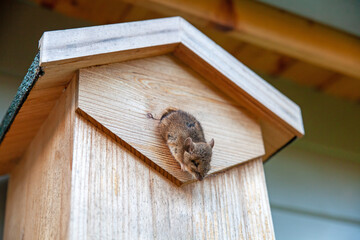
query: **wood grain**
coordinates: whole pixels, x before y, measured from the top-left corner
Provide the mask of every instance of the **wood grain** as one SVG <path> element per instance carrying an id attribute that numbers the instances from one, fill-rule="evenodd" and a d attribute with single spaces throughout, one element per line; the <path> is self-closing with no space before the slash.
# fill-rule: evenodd
<path id="1" fill-rule="evenodd" d="M 251 161 L 234 168 L 224 173 L 207 178 L 202 182 L 192 183 L 180 188 L 166 181 L 158 174 L 140 161 L 135 156 L 80 116 L 76 116 L 75 138 L 72 183 L 70 230 L 69 239 L 220 239 L 274 239 L 273 227 L 266 189 L 264 173 L 261 158 Z"/>
<path id="2" fill-rule="evenodd" d="M 7 198 L 4 239 L 66 239 L 68 235 L 68 224 L 70 213 L 71 166 L 72 162 L 73 138 L 73 127 L 75 111 L 75 92 L 76 82 L 72 81 L 53 109 L 32 141 L 24 155 L 11 173 Z"/>
<path id="3" fill-rule="evenodd" d="M 343 50 L 350 46 L 358 48 L 360 42 L 347 33 L 332 29 L 324 25 L 279 9 L 275 7 L 259 2 L 249 1 L 233 1 L 228 2 L 219 0 L 211 1 L 194 1 L 180 0 L 164 1 L 144 0 L 130 1 L 108 0 L 78 1 L 74 5 L 72 0 L 51 1 L 50 8 L 66 15 L 87 20 L 97 24 L 102 24 L 135 21 L 172 16 L 181 16 L 190 21 L 195 26 L 243 63 L 253 70 L 273 76 L 285 77 L 289 80 L 308 86 L 316 87 L 323 82 L 328 74 L 332 75 L 336 74 L 346 78 L 352 78 L 351 82 L 345 80 L 344 85 L 351 85 L 342 90 L 340 95 L 332 91 L 325 91 L 336 96 L 355 101 L 360 99 L 356 97 L 360 90 L 355 92 L 359 78 L 342 73 L 350 70 L 345 66 L 352 62 L 336 64 L 328 63 L 324 52 L 330 52 L 334 61 L 341 61 L 340 58 L 347 58 L 347 53 Z M 245 52 L 239 53 L 239 46 L 245 46 L 257 51 L 256 55 L 250 55 Z M 32 0 L 49 8 L 49 2 L 40 0 Z M 342 72 L 333 68 L 343 68 Z M 293 61 L 298 65 L 293 68 Z M 309 50 L 314 56 L 308 55 Z M 267 25 L 271 21 L 271 28 Z M 287 71 L 283 76 L 282 71 Z M 315 53 L 313 48 L 318 49 Z M 343 48 L 338 47 L 339 43 Z"/>
<path id="4" fill-rule="evenodd" d="M 161 55 L 175 51 L 175 55 L 185 62 L 196 71 L 202 74 L 228 95 L 251 110 L 258 117 L 273 124 L 276 129 L 284 129 L 299 137 L 303 135 L 304 131 L 302 121 L 301 112 L 298 106 L 260 78 L 184 20 L 178 17 L 139 22 L 48 32 L 44 34 L 40 42 L 41 64 L 45 74 L 38 80 L 14 121 L 0 146 L 0 174 L 9 172 L 17 160 L 24 152 L 54 105 L 56 101 L 77 70 L 86 67 Z"/>
<path id="5" fill-rule="evenodd" d="M 261 158 L 265 161 L 272 157 L 275 154 L 288 144 L 292 142 L 295 138 L 293 134 L 286 129 L 282 128 L 278 125 L 273 125 L 266 121 L 260 121 L 263 138 L 265 149 L 265 155 Z"/>
<path id="6" fill-rule="evenodd" d="M 302 120 L 300 107 L 286 97 L 257 75 L 212 41 L 190 24 L 182 19 L 181 24 L 183 29 L 185 29 L 181 39 L 181 43 L 176 49 L 174 54 L 179 58 L 208 79 L 215 82 L 217 87 L 236 100 L 246 101 L 246 105 L 258 114 L 263 118 L 276 124 L 283 125 L 295 134 L 300 137 L 304 134 L 304 129 Z"/>
<path id="7" fill-rule="evenodd" d="M 304 131 L 299 107 L 259 77 L 199 31 L 183 19 L 178 17 L 168 18 L 122 24 L 118 24 L 49 32 L 44 33 L 40 42 L 41 53 L 40 58 L 41 66 L 51 74 L 49 81 L 55 82 L 58 78 L 64 79 L 64 69 L 68 68 L 73 70 L 90 66 L 130 60 L 136 58 L 142 58 L 154 55 L 159 55 L 175 50 L 175 55 L 187 63 L 191 63 L 188 59 L 189 51 L 194 54 L 199 60 L 198 64 L 189 65 L 195 70 L 201 72 L 204 65 L 209 72 L 221 74 L 224 82 L 229 82 L 235 89 L 234 91 L 238 92 L 248 99 L 249 104 L 260 112 L 264 112 L 264 117 L 275 118 L 280 124 L 285 125 L 297 135 L 301 136 Z M 147 49 L 153 49 L 152 53 L 147 53 Z M 46 80 L 38 81 L 45 85 Z M 92 36 L 91 40 L 87 36 Z M 179 45 L 180 49 L 175 47 Z"/>
<path id="8" fill-rule="evenodd" d="M 135 58 L 142 58 L 144 53 L 146 53 L 147 48 L 155 48 L 156 51 L 152 54 L 160 55 L 158 48 L 162 46 L 169 46 L 166 51 L 171 51 L 171 46 L 176 45 L 180 42 L 180 27 L 179 23 L 181 19 L 177 17 L 170 18 L 156 19 L 148 21 L 138 21 L 121 24 L 112 24 L 100 26 L 81 28 L 59 31 L 50 31 L 44 33 L 39 43 L 40 50 L 40 62 L 43 67 L 59 64 L 69 63 L 72 65 L 85 65 L 89 66 L 103 64 L 131 59 L 132 53 Z M 112 59 L 103 54 L 117 53 L 116 58 Z M 100 56 L 95 62 L 91 63 L 94 59 L 88 57 L 90 56 Z M 100 58 L 102 62 L 97 62 Z"/>
<path id="9" fill-rule="evenodd" d="M 151 11 L 163 14 L 165 16 L 181 16 L 190 21 L 198 28 L 212 28 L 218 30 L 222 34 L 226 34 L 235 41 L 238 39 L 268 49 L 274 50 L 282 54 L 328 69 L 359 79 L 360 77 L 360 42 L 359 38 L 323 25 L 256 1 L 247 0 L 235 1 L 229 1 L 215 0 L 211 1 L 203 0 L 194 1 L 190 0 L 139 0 L 135 1 L 129 0 L 123 0 L 123 2 L 127 2 L 138 6 L 145 7 Z"/>
<path id="10" fill-rule="evenodd" d="M 42 89 L 34 88 L 31 92 L 24 104 L 17 115 L 14 122 L 13 122 L 9 131 L 0 145 L 0 174 L 4 174 L 9 173 L 16 164 L 20 157 L 22 156 L 40 128 L 48 116 L 49 113 L 56 103 L 61 94 L 64 90 L 65 86 Z"/>
<path id="11" fill-rule="evenodd" d="M 273 50 L 285 56 L 293 57 L 303 62 L 310 63 L 349 76 L 360 78 L 359 65 L 359 39 L 349 34 L 282 10 L 263 3 L 249 0 L 231 1 L 214 0 L 210 2 L 205 0 L 192 1 L 188 0 L 135 0 L 130 0 L 80 1 L 75 4 L 70 0 L 52 2 L 51 8 L 66 15 L 89 20 L 98 24 L 113 23 L 169 16 L 182 16 L 208 35 L 208 30 L 216 32 L 214 39 L 226 35 L 230 42 L 244 41 L 263 48 Z M 39 0 L 32 0 L 42 5 L 45 1 Z"/>
<path id="12" fill-rule="evenodd" d="M 63 91 L 78 69 L 84 67 L 122 61 L 139 58 L 164 54 L 173 51 L 179 41 L 179 35 L 176 30 L 178 18 L 172 18 L 170 19 L 150 21 L 144 24 L 134 23 L 130 24 L 101 26 L 100 28 L 110 35 L 104 34 L 99 32 L 97 27 L 87 28 L 88 32 L 82 37 L 78 36 L 82 29 L 47 32 L 43 35 L 40 41 L 41 66 L 45 74 L 40 77 L 34 87 L 30 92 L 29 97 L 21 108 L 4 139 L 0 144 L 0 174 L 4 174 L 9 173 L 23 154 L 59 98 Z M 67 59 L 62 61 L 57 61 L 59 56 Z M 76 56 L 74 59 L 68 52 L 73 52 Z M 97 56 L 96 61 L 87 54 Z M 112 44 L 102 48 L 113 40 Z M 66 35 L 70 34 L 73 38 Z M 134 45 L 134 41 L 138 43 Z M 95 42 L 91 41 L 93 38 Z"/>
<path id="13" fill-rule="evenodd" d="M 173 158 L 158 132 L 158 121 L 147 118 L 147 113 L 152 113 L 155 118 L 159 119 L 163 111 L 168 107 L 175 107 L 192 113 L 201 123 L 204 129 L 207 140 L 214 138 L 216 143 L 213 154 L 211 173 L 218 172 L 241 163 L 265 155 L 259 122 L 246 108 L 238 104 L 222 93 L 211 84 L 171 55 L 160 56 L 89 68 L 80 70 L 79 81 L 78 108 L 95 120 L 177 179 L 184 183 L 191 180 L 191 176 L 187 173 L 181 171 L 178 164 Z"/>

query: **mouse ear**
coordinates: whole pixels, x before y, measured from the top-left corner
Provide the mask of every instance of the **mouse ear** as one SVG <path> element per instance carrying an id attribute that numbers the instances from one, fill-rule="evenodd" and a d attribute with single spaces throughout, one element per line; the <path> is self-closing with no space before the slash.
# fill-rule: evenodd
<path id="1" fill-rule="evenodd" d="M 189 137 L 187 138 L 186 139 L 184 143 L 184 150 L 188 152 L 192 152 L 194 150 L 195 146 L 191 138 Z"/>
<path id="2" fill-rule="evenodd" d="M 212 149 L 214 146 L 214 139 L 211 139 L 208 144 L 209 144 Z"/>

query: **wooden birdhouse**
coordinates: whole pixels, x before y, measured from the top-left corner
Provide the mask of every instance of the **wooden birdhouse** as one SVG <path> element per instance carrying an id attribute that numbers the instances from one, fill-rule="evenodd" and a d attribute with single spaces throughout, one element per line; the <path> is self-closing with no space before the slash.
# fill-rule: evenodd
<path id="1" fill-rule="evenodd" d="M 262 163 L 296 138 L 304 134 L 300 108 L 183 19 L 179 17 L 58 31 L 45 32 L 40 40 L 39 51 L 12 104 L 1 126 L 0 167 L 1 174 L 10 173 L 6 210 L 5 239 L 205 239 L 274 239 L 274 234 Z M 215 139 L 210 174 L 202 181 L 196 181 L 190 174 L 182 171 L 159 134 L 158 125 L 161 114 L 168 107 L 179 108 L 192 114 L 202 123 L 206 140 Z"/>

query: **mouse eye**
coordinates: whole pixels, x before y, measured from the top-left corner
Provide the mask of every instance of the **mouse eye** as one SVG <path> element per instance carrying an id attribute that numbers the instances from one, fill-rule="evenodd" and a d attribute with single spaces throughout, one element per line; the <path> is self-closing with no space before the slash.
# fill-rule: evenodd
<path id="1" fill-rule="evenodd" d="M 193 160 L 191 162 L 196 166 L 194 167 L 198 167 L 199 163 L 198 163 Z"/>

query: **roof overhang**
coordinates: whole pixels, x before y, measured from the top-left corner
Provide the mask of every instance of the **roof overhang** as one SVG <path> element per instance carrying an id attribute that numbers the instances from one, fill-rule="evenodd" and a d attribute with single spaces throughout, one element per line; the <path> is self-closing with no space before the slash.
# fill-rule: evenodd
<path id="1" fill-rule="evenodd" d="M 1 125 L 0 166 L 0 173 L 7 173 L 24 152 L 42 124 L 54 104 L 78 69 L 94 66 L 171 53 L 180 59 L 209 80 L 216 79 L 216 86 L 234 99 L 243 103 L 260 118 L 264 128 L 271 136 L 284 136 L 283 140 L 266 155 L 267 158 L 291 140 L 304 134 L 301 112 L 300 108 L 293 102 L 249 69 L 186 21 L 180 17 L 173 17 L 160 19 L 57 31 L 45 32 L 39 43 L 40 55 L 39 59 L 32 68 L 36 69 L 36 73 L 29 76 L 33 81 L 27 80 L 26 88 L 19 92 Z"/>

